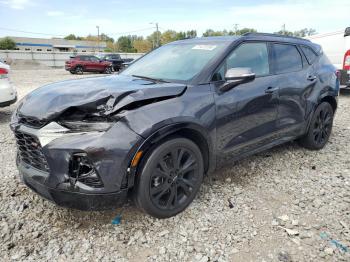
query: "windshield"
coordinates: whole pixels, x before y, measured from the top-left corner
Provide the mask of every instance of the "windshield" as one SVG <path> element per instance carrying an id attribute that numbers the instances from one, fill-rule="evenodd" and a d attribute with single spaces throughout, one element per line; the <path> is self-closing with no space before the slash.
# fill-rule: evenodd
<path id="1" fill-rule="evenodd" d="M 189 81 L 199 73 L 200 73 L 203 68 L 229 44 L 228 42 L 202 43 L 198 43 L 178 44 L 174 44 L 166 45 L 155 50 L 136 61 L 123 71 L 122 75 L 128 75 L 141 76 L 155 79 L 159 79 L 171 81 Z"/>

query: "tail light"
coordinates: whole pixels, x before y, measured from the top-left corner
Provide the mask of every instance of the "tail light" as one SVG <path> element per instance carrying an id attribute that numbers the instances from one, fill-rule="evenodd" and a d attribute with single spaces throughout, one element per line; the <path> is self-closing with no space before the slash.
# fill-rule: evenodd
<path id="1" fill-rule="evenodd" d="M 346 70 L 350 70 L 350 50 L 348 50 L 345 54 L 344 58 L 343 69 Z"/>
<path id="2" fill-rule="evenodd" d="M 0 79 L 4 78 L 8 78 L 8 70 L 4 68 L 0 68 Z"/>

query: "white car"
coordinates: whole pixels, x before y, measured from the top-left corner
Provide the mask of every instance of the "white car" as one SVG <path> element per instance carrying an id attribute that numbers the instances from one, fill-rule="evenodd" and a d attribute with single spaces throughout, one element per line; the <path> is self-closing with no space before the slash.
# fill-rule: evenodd
<path id="1" fill-rule="evenodd" d="M 10 66 L 0 61 L 0 107 L 5 107 L 10 105 L 16 102 L 17 98 L 17 93 L 15 88 L 12 84 L 9 78 Z"/>
<path id="2" fill-rule="evenodd" d="M 317 44 L 321 45 L 323 50 L 333 65 L 339 70 L 340 76 L 340 83 L 341 85 L 350 87 L 350 27 L 348 27 L 344 30 L 346 31 L 342 30 L 323 34 L 319 34 L 307 37 L 306 38 Z"/>

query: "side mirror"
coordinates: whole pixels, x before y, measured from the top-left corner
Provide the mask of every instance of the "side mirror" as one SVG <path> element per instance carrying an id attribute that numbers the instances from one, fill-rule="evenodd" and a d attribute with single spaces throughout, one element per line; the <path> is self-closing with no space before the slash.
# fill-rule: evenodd
<path id="1" fill-rule="evenodd" d="M 345 30 L 344 37 L 349 36 L 350 36 L 350 27 L 347 27 Z"/>
<path id="2" fill-rule="evenodd" d="M 226 82 L 219 89 L 223 92 L 227 91 L 236 86 L 245 83 L 252 81 L 255 79 L 255 74 L 256 73 L 252 72 L 251 68 L 243 68 L 236 67 L 238 68 L 232 68 L 228 69 L 225 75 L 225 78 Z"/>

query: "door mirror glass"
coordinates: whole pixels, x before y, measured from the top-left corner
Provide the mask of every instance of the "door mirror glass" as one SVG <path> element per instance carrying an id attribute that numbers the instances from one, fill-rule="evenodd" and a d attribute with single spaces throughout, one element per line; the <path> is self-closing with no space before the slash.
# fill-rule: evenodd
<path id="1" fill-rule="evenodd" d="M 256 75 L 255 74 L 252 70 L 251 68 L 239 67 L 235 68 L 229 68 L 225 74 L 225 79 L 226 81 L 220 88 L 221 91 L 227 91 L 232 88 L 240 84 L 246 83 L 254 80 Z"/>

